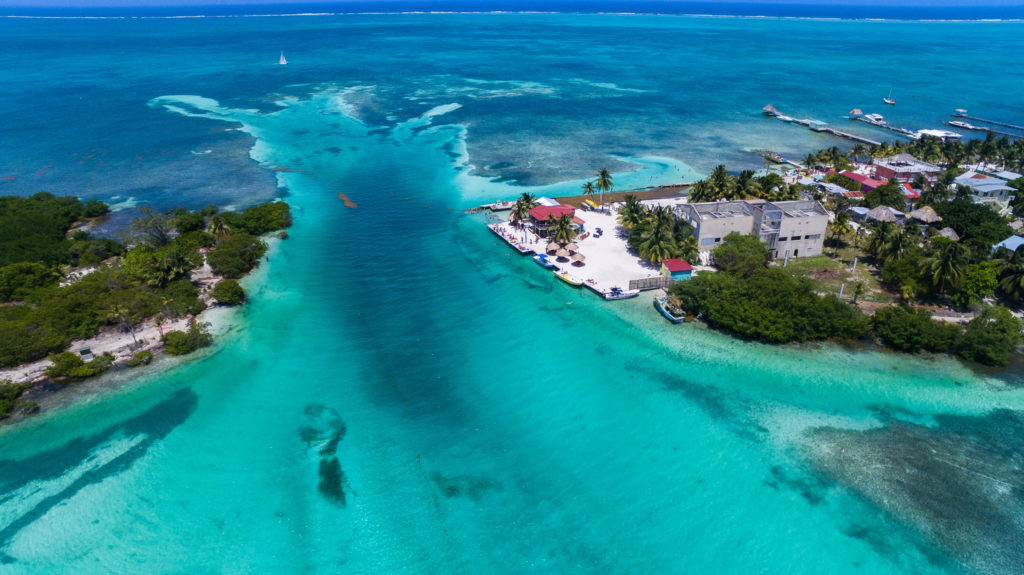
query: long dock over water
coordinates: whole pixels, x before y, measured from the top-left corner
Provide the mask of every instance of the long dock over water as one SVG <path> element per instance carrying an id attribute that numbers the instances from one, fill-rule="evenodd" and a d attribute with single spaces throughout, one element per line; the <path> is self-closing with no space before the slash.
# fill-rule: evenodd
<path id="1" fill-rule="evenodd" d="M 963 128 L 963 129 L 988 133 L 992 133 L 998 135 L 1007 137 L 1011 139 L 1024 139 L 1024 135 L 1012 133 L 985 126 L 974 125 L 963 121 L 949 121 L 947 123 L 955 127 Z"/>
<path id="2" fill-rule="evenodd" d="M 773 106 L 769 105 L 763 108 L 764 114 L 782 121 L 802 125 L 816 132 L 828 133 L 843 138 L 858 142 L 877 146 L 882 143 L 867 138 L 833 128 L 824 122 L 808 118 L 795 118 L 779 113 Z"/>
<path id="3" fill-rule="evenodd" d="M 964 111 L 959 111 L 951 115 L 955 117 L 964 118 L 976 121 L 1009 128 L 1017 130 L 1024 131 L 1024 126 L 1021 126 L 1013 124 L 991 120 L 969 115 Z"/>

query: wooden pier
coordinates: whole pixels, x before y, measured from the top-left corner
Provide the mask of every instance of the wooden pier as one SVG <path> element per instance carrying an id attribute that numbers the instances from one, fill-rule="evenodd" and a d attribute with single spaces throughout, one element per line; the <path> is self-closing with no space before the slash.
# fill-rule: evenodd
<path id="1" fill-rule="evenodd" d="M 534 250 L 526 246 L 525 243 L 519 241 L 514 238 L 510 237 L 498 230 L 499 223 L 494 223 L 487 226 L 492 232 L 521 254 L 534 253 Z"/>
<path id="2" fill-rule="evenodd" d="M 1024 139 L 1024 135 L 1007 132 L 985 126 L 981 126 L 970 124 L 966 122 L 951 121 L 947 123 L 953 126 L 968 130 L 990 133 L 1007 137 L 1011 139 Z"/>
<path id="3" fill-rule="evenodd" d="M 991 120 L 969 115 L 964 112 L 958 112 L 951 115 L 955 117 L 963 118 L 1009 128 L 1017 130 L 1024 131 L 1024 126 L 1017 125 Z M 1022 137 L 1021 135 L 1016 137 Z"/>
<path id="4" fill-rule="evenodd" d="M 859 116 L 851 116 L 851 119 L 860 121 L 876 127 L 888 130 L 912 139 L 917 139 L 917 135 L 911 130 L 894 126 L 883 120 L 882 121 L 869 119 L 864 114 Z"/>
<path id="5" fill-rule="evenodd" d="M 880 142 L 830 127 L 827 123 L 808 118 L 801 119 L 788 116 L 781 114 L 773 107 L 769 105 L 763 108 L 764 113 L 769 116 L 788 123 L 793 123 L 805 126 L 813 131 L 831 134 L 835 136 L 866 144 L 878 146 Z M 799 164 L 793 164 L 800 168 Z"/>

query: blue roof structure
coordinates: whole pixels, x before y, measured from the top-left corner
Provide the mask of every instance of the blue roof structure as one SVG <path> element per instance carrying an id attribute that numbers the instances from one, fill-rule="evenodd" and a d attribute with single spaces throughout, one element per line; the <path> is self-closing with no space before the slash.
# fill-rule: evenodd
<path id="1" fill-rule="evenodd" d="M 1000 248 L 1005 248 L 1011 251 L 1016 251 L 1019 246 L 1024 245 L 1024 237 L 1014 235 L 996 244 L 992 249 L 996 250 Z"/>

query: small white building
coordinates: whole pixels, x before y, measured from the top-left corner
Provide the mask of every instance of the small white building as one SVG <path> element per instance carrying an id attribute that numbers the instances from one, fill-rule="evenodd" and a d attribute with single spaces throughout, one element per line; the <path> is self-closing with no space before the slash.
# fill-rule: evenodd
<path id="1" fill-rule="evenodd" d="M 954 180 L 955 185 L 968 187 L 972 190 L 971 199 L 976 203 L 988 204 L 998 211 L 1005 211 L 1015 190 L 1009 186 L 1005 180 L 973 171 L 969 171 L 961 175 Z"/>

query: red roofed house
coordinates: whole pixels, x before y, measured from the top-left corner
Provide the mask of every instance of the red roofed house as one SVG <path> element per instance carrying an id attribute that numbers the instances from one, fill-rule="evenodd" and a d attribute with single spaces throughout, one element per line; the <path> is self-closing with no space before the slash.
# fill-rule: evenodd
<path id="1" fill-rule="evenodd" d="M 672 279 L 678 281 L 683 281 L 691 279 L 692 271 L 692 266 L 686 260 L 674 259 L 666 259 L 662 260 L 661 273 L 663 277 Z"/>
<path id="2" fill-rule="evenodd" d="M 875 179 L 868 176 L 847 170 L 845 170 L 839 174 L 860 184 L 860 191 L 865 192 L 871 191 L 889 182 L 888 181 Z"/>
<path id="3" fill-rule="evenodd" d="M 582 232 L 585 221 L 575 215 L 575 208 L 570 205 L 562 204 L 560 205 L 550 206 L 540 205 L 533 207 L 528 214 L 536 232 L 542 236 L 546 236 L 547 230 L 552 224 L 553 219 L 557 219 L 564 215 L 569 215 L 572 219 L 573 223 L 577 225 Z"/>

